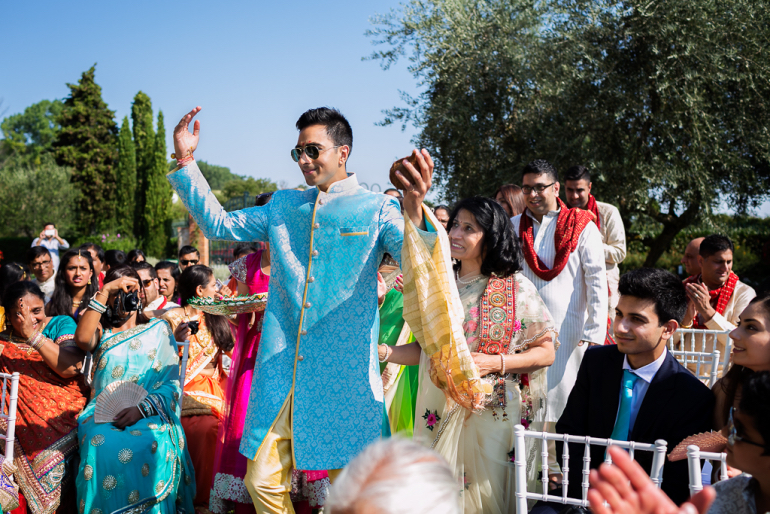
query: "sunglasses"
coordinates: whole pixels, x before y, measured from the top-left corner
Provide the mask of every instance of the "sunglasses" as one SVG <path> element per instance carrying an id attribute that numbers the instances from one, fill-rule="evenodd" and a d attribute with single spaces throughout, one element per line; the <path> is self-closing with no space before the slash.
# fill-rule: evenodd
<path id="1" fill-rule="evenodd" d="M 142 280 L 143 286 L 146 288 L 151 287 L 149 286 L 153 283 L 153 279 L 150 279 L 146 280 Z"/>
<path id="2" fill-rule="evenodd" d="M 757 446 L 766 450 L 770 450 L 770 446 L 759 443 L 749 440 L 744 437 L 738 435 L 737 430 L 734 423 L 734 416 L 733 418 L 734 407 L 731 407 L 729 413 L 728 421 L 727 425 L 728 435 L 728 443 L 730 446 L 734 446 L 735 442 L 741 442 Z"/>
<path id="3" fill-rule="evenodd" d="M 303 152 L 307 155 L 309 159 L 313 160 L 318 158 L 321 153 L 327 150 L 340 147 L 342 145 L 333 146 L 329 148 L 324 149 L 320 149 L 318 145 L 310 144 L 303 147 L 297 147 L 291 150 L 291 154 L 292 158 L 295 162 L 299 161 L 301 157 Z"/>
<path id="4" fill-rule="evenodd" d="M 196 260 L 180 260 L 180 264 L 185 265 L 193 265 L 198 263 L 200 261 Z"/>

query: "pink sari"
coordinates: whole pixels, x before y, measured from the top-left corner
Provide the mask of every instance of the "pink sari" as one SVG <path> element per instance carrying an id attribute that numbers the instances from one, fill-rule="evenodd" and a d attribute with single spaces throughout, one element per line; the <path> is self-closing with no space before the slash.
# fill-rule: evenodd
<path id="1" fill-rule="evenodd" d="M 251 498 L 243 482 L 246 472 L 247 460 L 239 451 L 253 374 L 261 333 L 263 312 L 253 314 L 239 314 L 236 344 L 233 350 L 229 381 L 225 397 L 225 413 L 219 429 L 215 460 L 214 481 L 210 498 L 209 509 L 216 514 L 224 514 L 234 509 L 236 514 L 243 512 L 253 513 L 254 509 Z M 248 286 L 250 294 L 267 292 L 270 277 L 262 272 L 261 265 L 262 251 L 247 255 L 230 265 L 230 269 L 236 279 Z"/>

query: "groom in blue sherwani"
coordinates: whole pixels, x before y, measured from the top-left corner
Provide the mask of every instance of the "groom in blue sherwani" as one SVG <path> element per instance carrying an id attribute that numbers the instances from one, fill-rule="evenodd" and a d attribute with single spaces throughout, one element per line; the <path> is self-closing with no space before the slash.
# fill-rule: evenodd
<path id="1" fill-rule="evenodd" d="M 353 145 L 351 126 L 338 110 L 323 108 L 308 110 L 297 120 L 298 142 L 290 152 L 310 188 L 305 191 L 285 190 L 276 192 L 268 205 L 227 213 L 217 201 L 193 159 L 201 126 L 196 120 L 192 135 L 187 127 L 201 107 L 196 107 L 181 120 L 173 134 L 178 167 L 167 177 L 206 237 L 212 240 L 261 241 L 270 243 L 271 275 L 268 300 L 240 451 L 250 460 L 245 482 L 258 513 L 294 513 L 290 498 L 292 468 L 329 471 L 331 478 L 380 434 L 383 406 L 383 393 L 377 351 L 379 324 L 377 294 L 377 268 L 385 252 L 400 260 L 404 221 L 396 198 L 368 191 L 345 168 Z M 431 185 L 433 163 L 427 151 L 413 151 L 416 167 L 405 160 L 403 164 L 408 177 L 398 173 L 405 187 L 404 209 L 416 227 L 426 228 L 422 203 Z M 430 248 L 435 243 L 435 234 L 422 230 L 421 235 Z"/>

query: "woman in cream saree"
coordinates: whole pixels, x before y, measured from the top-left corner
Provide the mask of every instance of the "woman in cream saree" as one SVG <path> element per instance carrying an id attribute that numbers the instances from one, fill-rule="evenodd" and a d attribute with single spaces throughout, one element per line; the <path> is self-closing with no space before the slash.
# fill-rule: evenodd
<path id="1" fill-rule="evenodd" d="M 554 360 L 557 336 L 551 316 L 532 283 L 517 272 L 521 269 L 518 244 L 507 217 L 499 205 L 487 198 L 471 198 L 460 202 L 449 219 L 449 239 L 451 255 L 456 261 L 456 284 L 446 284 L 446 296 L 457 294 L 463 310 L 462 329 L 466 345 L 480 377 L 479 389 L 484 391 L 483 400 L 472 405 L 453 401 L 445 391 L 434 385 L 437 370 L 436 361 L 416 344 L 378 349 L 382 359 L 401 364 L 420 363 L 414 434 L 415 439 L 435 449 L 447 460 L 461 482 L 462 507 L 464 513 L 503 514 L 513 511 L 515 503 L 514 469 L 512 463 L 515 424 L 542 426 L 546 403 L 545 370 Z M 427 267 L 415 267 L 407 272 L 405 263 L 406 282 L 405 291 L 409 290 L 410 274 Z M 530 464 L 528 470 L 533 483 L 536 473 Z M 405 300 L 405 313 L 409 308 L 409 296 Z M 451 291 L 451 285 L 456 285 L 456 294 Z M 421 244 L 412 238 L 409 244 Z M 418 325 L 408 320 L 413 328 Z"/>

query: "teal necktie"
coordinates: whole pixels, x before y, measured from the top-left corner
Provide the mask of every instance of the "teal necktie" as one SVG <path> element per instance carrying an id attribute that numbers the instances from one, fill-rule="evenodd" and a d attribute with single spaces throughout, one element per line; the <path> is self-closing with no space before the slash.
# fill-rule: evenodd
<path id="1" fill-rule="evenodd" d="M 612 440 L 627 441 L 630 429 L 630 421 L 633 397 L 633 390 L 635 382 L 640 378 L 628 369 L 624 369 L 622 382 L 620 406 L 615 425 L 611 435 Z"/>

